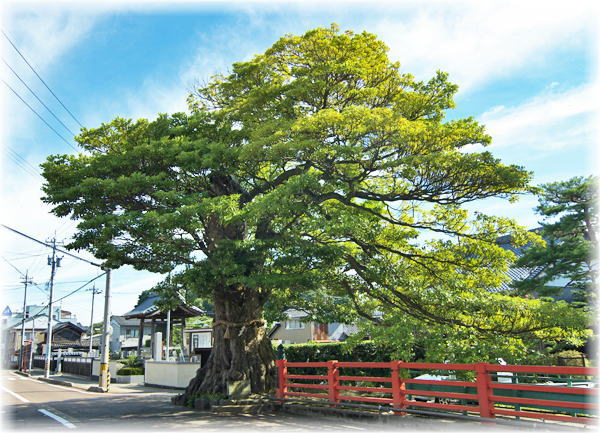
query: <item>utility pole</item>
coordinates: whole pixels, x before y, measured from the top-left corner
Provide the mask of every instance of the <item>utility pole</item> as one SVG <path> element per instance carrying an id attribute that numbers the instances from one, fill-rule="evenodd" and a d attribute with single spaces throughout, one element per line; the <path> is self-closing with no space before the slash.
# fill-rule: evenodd
<path id="1" fill-rule="evenodd" d="M 60 262 L 62 258 L 56 258 L 56 238 L 52 238 L 52 258 L 48 257 L 48 263 L 51 267 L 51 274 L 49 292 L 48 317 L 47 339 L 46 344 L 45 369 L 44 377 L 47 378 L 49 377 L 51 361 L 51 353 L 52 331 L 52 323 L 53 321 L 52 314 L 53 284 L 57 266 L 60 267 Z"/>
<path id="2" fill-rule="evenodd" d="M 171 335 L 170 337 L 171 319 L 171 312 L 170 308 L 167 313 L 167 317 L 166 338 L 166 346 L 165 361 L 169 361 L 170 341 Z"/>
<path id="3" fill-rule="evenodd" d="M 107 393 L 110 382 L 108 366 L 109 366 L 109 349 L 110 327 L 110 280 L 111 270 L 106 267 L 106 277 L 104 315 L 103 332 L 100 367 L 99 382 L 99 387 Z"/>
<path id="4" fill-rule="evenodd" d="M 29 361 L 29 370 L 31 371 L 33 367 L 33 352 L 34 344 L 38 344 L 35 341 L 35 314 L 32 319 L 31 336 L 30 352 Z"/>
<path id="5" fill-rule="evenodd" d="M 90 339 L 89 346 L 89 355 L 91 358 L 92 354 L 92 348 L 93 332 L 93 328 L 94 300 L 95 294 L 100 294 L 101 290 L 100 289 L 96 289 L 94 284 L 91 290 L 92 294 L 91 314 L 90 323 L 90 328 L 89 335 Z"/>
<path id="6" fill-rule="evenodd" d="M 21 371 L 23 370 L 24 358 L 25 330 L 26 308 L 27 293 L 27 289 L 29 283 L 30 285 L 32 282 L 28 277 L 28 270 L 27 270 L 23 279 L 24 287 L 23 313 L 22 323 L 21 330 L 21 343 L 19 359 L 19 370 Z"/>

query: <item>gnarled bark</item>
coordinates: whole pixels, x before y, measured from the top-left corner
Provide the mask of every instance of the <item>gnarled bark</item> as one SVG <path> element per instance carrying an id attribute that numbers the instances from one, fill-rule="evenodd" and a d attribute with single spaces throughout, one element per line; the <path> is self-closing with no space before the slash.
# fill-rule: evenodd
<path id="1" fill-rule="evenodd" d="M 213 327 L 214 342 L 211 354 L 206 364 L 199 369 L 184 392 L 173 399 L 174 404 L 185 405 L 189 399 L 197 394 L 218 393 L 227 393 L 227 382 L 234 381 L 249 380 L 252 393 L 266 393 L 273 389 L 275 382 L 275 358 L 271 343 L 266 334 L 265 324 L 262 319 L 263 297 L 257 290 L 240 287 L 216 290 L 214 294 L 215 316 Z"/>

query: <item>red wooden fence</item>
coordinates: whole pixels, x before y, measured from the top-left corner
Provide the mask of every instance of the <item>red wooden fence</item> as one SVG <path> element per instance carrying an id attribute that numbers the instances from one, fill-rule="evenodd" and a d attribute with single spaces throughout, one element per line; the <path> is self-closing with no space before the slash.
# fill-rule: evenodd
<path id="1" fill-rule="evenodd" d="M 465 364 L 411 363 L 399 361 L 383 362 L 291 362 L 277 360 L 279 378 L 277 397 L 284 399 L 290 397 L 308 397 L 334 402 L 354 402 L 382 404 L 389 404 L 397 414 L 406 414 L 400 411 L 411 407 L 455 411 L 487 418 L 494 418 L 498 415 L 513 417 L 584 423 L 596 423 L 599 410 L 597 380 L 599 369 L 587 367 L 562 367 L 531 365 L 497 365 L 486 363 Z M 349 376 L 342 373 L 346 368 L 389 370 L 384 376 Z M 455 371 L 473 371 L 476 381 L 452 380 Z M 436 380 L 413 378 L 415 371 L 434 371 L 441 376 Z M 312 368 L 327 369 L 327 374 L 294 374 L 292 370 Z M 383 386 L 363 386 L 355 382 L 372 382 Z M 356 395 L 349 395 L 344 391 L 351 391 Z"/>

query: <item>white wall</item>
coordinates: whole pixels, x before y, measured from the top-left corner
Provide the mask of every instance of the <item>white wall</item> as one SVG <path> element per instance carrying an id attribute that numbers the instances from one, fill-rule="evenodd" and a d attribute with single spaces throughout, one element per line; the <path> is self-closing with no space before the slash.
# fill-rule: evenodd
<path id="1" fill-rule="evenodd" d="M 117 371 L 121 369 L 124 365 L 120 363 L 119 362 L 110 360 L 109 363 L 109 369 L 110 377 L 114 379 L 117 375 Z M 98 360 L 94 360 L 92 366 L 92 376 L 99 376 L 100 370 L 100 361 Z"/>
<path id="2" fill-rule="evenodd" d="M 179 388 L 185 388 L 196 374 L 201 365 L 200 363 L 156 361 L 145 360 L 145 383 L 148 385 L 155 385 Z"/>

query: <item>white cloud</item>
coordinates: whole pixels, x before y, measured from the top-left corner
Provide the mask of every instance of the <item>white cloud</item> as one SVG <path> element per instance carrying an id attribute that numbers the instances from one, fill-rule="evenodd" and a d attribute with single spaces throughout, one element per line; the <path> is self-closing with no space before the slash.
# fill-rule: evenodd
<path id="1" fill-rule="evenodd" d="M 5 17 L 8 35 L 33 66 L 39 71 L 43 72 L 50 66 L 60 61 L 63 55 L 79 43 L 87 36 L 93 27 L 98 17 L 94 15 L 79 12 L 75 13 L 59 9 L 46 4 L 43 8 L 28 8 L 26 12 L 10 9 Z M 4 51 L 10 53 L 9 58 L 16 61 L 20 60 L 18 54 L 8 44 Z"/>
<path id="2" fill-rule="evenodd" d="M 480 116 L 481 122 L 486 125 L 487 132 L 493 136 L 493 148 L 517 146 L 529 148 L 533 152 L 553 152 L 570 145 L 580 145 L 587 142 L 591 144 L 590 136 L 598 132 L 594 116 L 598 107 L 596 90 L 594 85 L 585 85 L 572 89 L 560 91 L 558 87 L 554 85 L 544 93 L 518 106 L 512 107 L 501 106 L 492 108 Z"/>
<path id="3" fill-rule="evenodd" d="M 55 217 L 50 212 L 51 207 L 41 201 L 41 178 L 24 174 L 20 167 L 8 166 L 4 172 L 0 192 L 4 204 L 1 215 L 1 223 L 39 240 L 45 242 L 56 233 L 57 241 L 68 241 L 74 232 L 74 222 L 68 219 Z M 22 308 L 23 291 L 12 287 L 18 287 L 21 275 L 14 267 L 23 273 L 27 272 L 32 279 L 42 286 L 50 277 L 50 268 L 47 264 L 47 257 L 52 250 L 4 228 L 0 228 L 0 276 L 0 283 L 4 286 L 10 285 L 11 289 L 0 292 L 1 302 L 15 311 Z M 112 314 L 121 314 L 132 308 L 140 292 L 151 287 L 163 278 L 160 275 L 136 271 L 127 266 L 113 272 L 112 285 L 115 294 L 112 305 Z M 56 273 L 55 300 L 67 294 L 84 283 L 66 283 L 74 281 L 88 281 L 101 272 L 98 268 L 65 255 Z M 89 308 L 92 295 L 84 289 L 62 301 L 62 307 L 76 314 L 79 320 L 87 325 L 89 318 Z M 28 292 L 28 304 L 46 304 L 48 297 L 37 288 L 31 288 Z M 96 263 L 100 262 L 86 251 L 70 252 Z M 97 299 L 95 316 L 97 321 L 101 317 L 102 303 Z M 104 277 L 96 281 L 96 287 L 104 289 Z M 31 155 L 27 161 L 34 166 L 37 162 Z"/>
<path id="4" fill-rule="evenodd" d="M 428 2 L 413 10 L 408 8 L 404 17 L 394 15 L 377 23 L 370 29 L 389 45 L 391 57 L 400 60 L 405 70 L 422 79 L 428 78 L 438 69 L 450 72 L 451 80 L 459 84 L 461 91 L 468 91 L 493 79 L 504 78 L 517 71 L 543 62 L 550 51 L 558 49 L 567 50 L 582 45 L 595 30 L 597 5 L 591 2 L 572 2 L 567 6 L 562 2 L 505 2 Z"/>
<path id="5" fill-rule="evenodd" d="M 52 72 L 57 69 L 66 54 L 89 36 L 100 15 L 80 11 L 76 12 L 53 4 L 41 5 L 35 8 L 14 4 L 4 8 L 3 19 L 4 29 L 10 41 L 3 36 L 1 45 L 2 56 L 10 66 L 47 105 L 62 117 L 66 124 L 77 127 L 11 44 L 12 42 L 29 63 L 51 88 L 53 79 Z M 10 90 L 4 88 L 2 96 L 2 113 L 8 127 L 2 128 L 4 140 L 13 142 L 32 140 L 34 129 L 29 126 L 32 121 L 41 122 Z M 34 98 L 16 76 L 3 63 L 2 67 L 3 77 L 19 95 L 27 101 L 41 116 L 54 123 L 52 118 Z M 55 129 L 68 140 L 71 135 L 57 123 Z"/>

